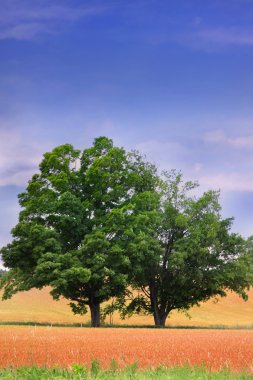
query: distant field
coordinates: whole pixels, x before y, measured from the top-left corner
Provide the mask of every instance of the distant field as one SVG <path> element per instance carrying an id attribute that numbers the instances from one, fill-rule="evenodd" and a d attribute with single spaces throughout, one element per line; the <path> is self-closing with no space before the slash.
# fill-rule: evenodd
<path id="1" fill-rule="evenodd" d="M 5 322 L 9 321 L 18 322 L 38 322 L 61 323 L 84 323 L 89 321 L 89 313 L 85 316 L 77 316 L 73 315 L 66 300 L 54 301 L 49 294 L 49 287 L 42 290 L 33 290 L 15 295 L 11 300 L 5 301 L 0 301 L 0 322 Z M 190 310 L 191 320 L 181 313 L 173 312 L 167 323 L 167 324 L 181 326 L 208 326 L 212 325 L 241 326 L 246 326 L 253 325 L 253 289 L 250 290 L 249 297 L 249 301 L 245 302 L 236 295 L 231 293 L 228 297 L 222 299 L 217 303 L 210 301 L 201 305 L 201 307 L 195 307 Z M 153 319 L 149 316 L 135 316 L 124 321 L 120 320 L 119 316 L 115 314 L 112 320 L 114 324 L 153 325 Z"/>
<path id="2" fill-rule="evenodd" d="M 160 329 L 136 328 L 133 334 L 133 329 L 105 328 L 98 329 L 86 328 L 71 328 L 12 326 L 0 326 L 0 368 L 14 368 L 22 366 L 35 366 L 51 368 L 55 366 L 69 368 L 74 364 L 90 366 L 92 360 L 98 359 L 103 368 L 108 368 L 114 360 L 120 368 L 124 368 L 128 365 L 138 362 L 139 368 L 152 368 L 161 365 L 168 367 L 183 366 L 187 363 L 191 366 L 199 366 L 204 365 L 208 370 L 217 371 L 228 368 L 233 372 L 244 371 L 253 374 L 253 330 L 206 330 Z"/>

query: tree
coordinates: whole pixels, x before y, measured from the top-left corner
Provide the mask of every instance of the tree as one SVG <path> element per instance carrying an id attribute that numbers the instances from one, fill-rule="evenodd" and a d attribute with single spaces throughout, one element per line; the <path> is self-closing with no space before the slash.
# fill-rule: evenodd
<path id="1" fill-rule="evenodd" d="M 129 217 L 129 223 L 132 227 L 132 236 L 128 243 L 129 256 L 133 266 L 131 283 L 134 290 L 129 303 L 129 295 L 118 299 L 117 303 L 123 317 L 137 311 L 152 314 L 156 326 L 165 326 L 166 320 L 171 311 L 175 309 L 186 311 L 192 306 L 216 296 L 225 296 L 229 290 L 236 292 L 246 300 L 247 296 L 246 292 L 253 283 L 252 264 L 252 257 L 245 250 L 244 240 L 238 235 L 230 232 L 232 219 L 222 219 L 220 212 L 219 193 L 214 191 L 209 191 L 198 197 L 189 195 L 198 184 L 190 182 L 183 182 L 182 175 L 174 171 L 164 173 L 164 177 L 156 191 L 147 191 L 135 195 L 133 212 Z"/>
<path id="2" fill-rule="evenodd" d="M 74 312 L 82 314 L 90 309 L 92 327 L 100 326 L 100 304 L 115 296 L 115 302 L 108 312 L 120 308 L 122 314 L 142 311 L 153 314 L 156 326 L 164 326 L 169 313 L 174 309 L 185 310 L 198 303 L 219 295 L 224 297 L 229 289 L 247 299 L 246 291 L 253 282 L 252 265 L 252 252 L 239 235 L 230 232 L 232 219 L 221 219 L 218 191 L 208 191 L 199 197 L 189 196 L 197 184 L 190 182 L 183 182 L 182 175 L 173 170 L 159 178 L 156 167 L 145 161 L 137 152 L 126 153 L 124 149 L 115 147 L 110 139 L 101 136 L 95 140 L 91 148 L 85 149 L 82 153 L 68 144 L 57 147 L 51 152 L 45 153 L 37 174 L 29 181 L 26 191 L 19 195 L 21 210 L 18 224 L 12 229 L 13 241 L 1 250 L 4 265 L 10 269 L 1 278 L 0 287 L 4 289 L 3 298 L 7 299 L 17 292 L 50 285 L 52 289 L 51 294 L 56 300 L 62 296 L 68 299 Z M 129 285 L 139 292 L 130 294 Z M 126 304 L 125 299 L 131 294 L 131 302 Z"/>
<path id="3" fill-rule="evenodd" d="M 137 153 L 126 153 L 124 149 L 115 147 L 110 139 L 103 137 L 95 139 L 93 146 L 81 152 L 68 144 L 57 147 L 51 152 L 46 153 L 39 167 L 40 172 L 32 177 L 25 192 L 19 195 L 19 201 L 22 208 L 17 226 L 12 230 L 13 241 L 1 250 L 4 263 L 10 269 L 2 279 L 1 286 L 4 290 L 3 298 L 7 299 L 17 292 L 50 285 L 52 289 L 51 294 L 56 299 L 62 296 L 70 300 L 73 312 L 83 314 L 88 306 L 91 313 L 91 324 L 94 328 L 100 325 L 100 304 L 123 293 L 128 283 L 128 273 L 131 267 L 129 258 L 119 238 L 122 234 L 122 230 L 129 228 L 121 217 L 120 229 L 117 224 L 117 215 L 124 215 L 130 201 L 144 187 L 152 188 L 153 174 L 153 166 L 143 163 Z"/>
<path id="4" fill-rule="evenodd" d="M 3 276 L 6 271 L 2 269 L 0 269 L 0 278 Z"/>
<path id="5" fill-rule="evenodd" d="M 252 235 L 248 237 L 245 242 L 245 246 L 247 253 L 248 253 L 253 256 L 253 235 Z"/>

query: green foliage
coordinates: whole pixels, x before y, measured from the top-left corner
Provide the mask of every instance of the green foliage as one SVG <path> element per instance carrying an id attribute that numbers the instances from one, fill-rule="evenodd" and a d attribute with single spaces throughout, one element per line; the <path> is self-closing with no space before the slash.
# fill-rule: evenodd
<path id="1" fill-rule="evenodd" d="M 6 271 L 2 269 L 0 269 L 0 278 L 4 275 Z"/>
<path id="2" fill-rule="evenodd" d="M 83 314 L 90 306 L 93 325 L 99 325 L 100 303 L 123 293 L 127 287 L 130 262 L 127 251 L 121 241 L 122 231 L 128 228 L 126 215 L 132 198 L 145 186 L 154 187 L 154 169 L 151 165 L 143 163 L 137 153 L 128 154 L 121 148 L 114 147 L 112 141 L 104 136 L 95 139 L 92 147 L 80 152 L 68 144 L 57 147 L 46 153 L 39 167 L 40 171 L 29 181 L 26 191 L 19 195 L 19 201 L 22 209 L 19 216 L 19 222 L 12 231 L 13 241 L 1 250 L 4 263 L 10 270 L 0 283 L 4 291 L 3 299 L 7 299 L 17 292 L 50 285 L 52 289 L 51 294 L 56 299 L 62 296 L 70 300 L 70 305 L 75 313 Z"/>
<path id="3" fill-rule="evenodd" d="M 94 358 L 91 361 L 91 365 L 90 372 L 92 377 L 97 377 L 101 369 L 100 363 L 98 359 Z"/>
<path id="4" fill-rule="evenodd" d="M 247 252 L 248 253 L 253 256 L 253 235 L 252 235 L 248 237 L 245 242 L 245 248 Z"/>
<path id="5" fill-rule="evenodd" d="M 197 185 L 191 182 L 183 182 L 181 174 L 174 171 L 164 174 L 163 179 L 155 191 L 148 191 L 137 194 L 134 198 L 133 213 L 128 216 L 130 220 L 128 224 L 132 226 L 132 234 L 128 246 L 129 255 L 133 264 L 132 278 L 131 282 L 133 289 L 138 289 L 138 295 L 133 294 L 129 303 L 129 296 L 125 296 L 125 302 L 120 298 L 120 309 L 123 317 L 141 312 L 153 314 L 156 325 L 164 326 L 167 317 L 174 308 L 185 311 L 192 306 L 216 296 L 225 296 L 228 290 L 233 290 L 246 300 L 248 296 L 246 292 L 253 283 L 252 258 L 245 249 L 245 243 L 239 235 L 229 232 L 233 219 L 222 219 L 220 212 L 219 193 L 214 191 L 209 191 L 198 197 L 190 194 Z"/>
<path id="6" fill-rule="evenodd" d="M 246 291 L 253 282 L 252 265 L 252 238 L 245 243 L 239 235 L 230 233 L 232 219 L 222 219 L 220 213 L 219 192 L 209 191 L 198 197 L 189 194 L 198 186 L 193 182 L 184 182 L 181 173 L 170 171 L 158 176 L 156 167 L 147 162 L 136 152 L 127 153 L 123 148 L 114 147 L 112 140 L 105 137 L 95 138 L 93 145 L 82 152 L 67 144 L 54 148 L 51 152 L 45 153 L 37 174 L 29 181 L 26 191 L 18 196 L 22 209 L 19 216 L 19 223 L 12 229 L 13 241 L 0 251 L 4 264 L 11 269 L 1 277 L 0 287 L 4 289 L 3 299 L 9 298 L 17 292 L 50 285 L 52 289 L 51 294 L 56 300 L 62 296 L 69 300 L 74 313 L 84 314 L 90 307 L 92 326 L 98 326 L 100 322 L 100 303 L 115 297 L 114 305 L 109 305 L 102 311 L 102 318 L 118 309 L 123 317 L 135 312 L 153 313 L 156 325 L 163 325 L 172 309 L 187 310 L 192 306 L 216 296 L 223 296 L 231 289 L 247 300 Z M 138 294 L 129 291 L 129 284 Z"/>
<path id="7" fill-rule="evenodd" d="M 186 380 L 184 379 L 194 380 L 198 379 L 205 380 L 247 380 L 252 379 L 252 375 L 245 373 L 233 373 L 226 369 L 216 372 L 211 372 L 203 367 L 190 367 L 186 365 L 183 367 L 177 367 L 167 368 L 163 366 L 160 366 L 156 368 L 140 370 L 135 363 L 126 367 L 126 368 L 118 371 L 116 363 L 112 365 L 114 366 L 108 370 L 100 369 L 99 362 L 98 363 L 98 369 L 94 372 L 91 366 L 90 370 L 84 366 L 77 364 L 73 365 L 71 369 L 65 369 L 55 368 L 51 369 L 32 367 L 23 367 L 15 369 L 4 369 L 0 370 L 0 376 L 2 380 L 32 380 L 36 379 L 45 380 L 55 379 L 61 380 L 65 379 L 72 380 L 89 379 L 112 380 L 127 380 L 131 379 L 136 380 L 163 380 L 167 379 L 174 380 Z"/>

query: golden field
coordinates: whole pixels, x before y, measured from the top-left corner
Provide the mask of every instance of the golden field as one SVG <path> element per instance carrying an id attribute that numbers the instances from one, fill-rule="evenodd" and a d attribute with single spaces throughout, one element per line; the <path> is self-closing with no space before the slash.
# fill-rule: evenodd
<path id="1" fill-rule="evenodd" d="M 10 300 L 4 301 L 0 301 L 0 322 L 37 322 L 60 323 L 84 323 L 89 321 L 89 312 L 84 316 L 73 315 L 69 306 L 67 300 L 54 301 L 49 293 L 50 288 L 45 288 L 41 290 L 32 290 L 28 292 L 23 292 L 16 295 Z M 167 324 L 175 326 L 210 326 L 214 325 L 237 326 L 246 326 L 253 325 L 253 288 L 249 293 L 249 300 L 245 302 L 235 294 L 231 293 L 226 297 L 221 299 L 217 304 L 210 300 L 199 307 L 194 307 L 189 311 L 191 319 L 187 318 L 184 314 L 174 311 L 168 319 Z M 151 316 L 134 316 L 129 319 L 122 321 L 116 313 L 113 317 L 113 324 L 144 325 L 153 325 L 153 320 Z"/>
<path id="2" fill-rule="evenodd" d="M 148 368 L 163 365 L 170 367 L 175 365 L 182 366 L 186 364 L 199 366 L 204 364 L 208 370 L 219 370 L 227 368 L 234 372 L 243 370 L 249 373 L 253 373 L 253 330 L 226 330 L 158 329 L 137 328 L 133 329 L 105 328 L 98 329 L 86 328 L 30 327 L 23 326 L 0 326 L 0 345 L 1 349 L 0 362 L 0 368 L 25 366 L 60 367 L 70 368 L 74 363 L 89 366 L 93 358 L 98 359 L 103 368 L 108 368 L 113 358 L 121 368 L 137 361 L 141 368 Z"/>

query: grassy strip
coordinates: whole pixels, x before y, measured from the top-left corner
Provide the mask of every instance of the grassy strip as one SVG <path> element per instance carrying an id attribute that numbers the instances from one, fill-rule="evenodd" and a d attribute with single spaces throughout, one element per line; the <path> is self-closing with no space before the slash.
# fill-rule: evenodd
<path id="1" fill-rule="evenodd" d="M 48 380 L 53 379 L 62 380 L 66 379 L 71 380 L 91 379 L 104 380 L 147 380 L 151 379 L 156 380 L 234 380 L 253 380 L 253 375 L 242 373 L 234 374 L 229 372 L 229 370 L 225 370 L 218 372 L 211 372 L 202 367 L 200 368 L 196 367 L 192 368 L 185 366 L 181 368 L 177 367 L 170 368 L 160 367 L 154 369 L 138 370 L 137 364 L 133 364 L 127 367 L 123 370 L 118 370 L 117 367 L 116 362 L 112 362 L 111 368 L 108 370 L 101 370 L 98 360 L 93 360 L 90 370 L 80 365 L 74 365 L 70 370 L 57 368 L 52 369 L 32 367 L 25 367 L 14 369 L 6 369 L 0 370 L 0 379 L 3 380 Z"/>
<path id="2" fill-rule="evenodd" d="M 26 322 L 7 321 L 5 322 L 0 322 L 0 326 L 40 326 L 49 327 L 47 326 L 54 327 L 70 327 L 89 328 L 91 327 L 89 323 L 61 323 L 39 322 L 28 321 Z M 215 330 L 219 329 L 220 330 L 236 330 L 253 329 L 253 324 L 251 325 L 238 325 L 232 326 L 220 325 L 198 326 L 184 326 L 168 325 L 162 329 L 198 329 L 207 330 L 211 329 Z M 127 324 L 123 325 L 118 325 L 102 324 L 101 327 L 106 328 L 141 328 L 158 329 L 162 328 L 152 325 L 131 325 Z"/>

